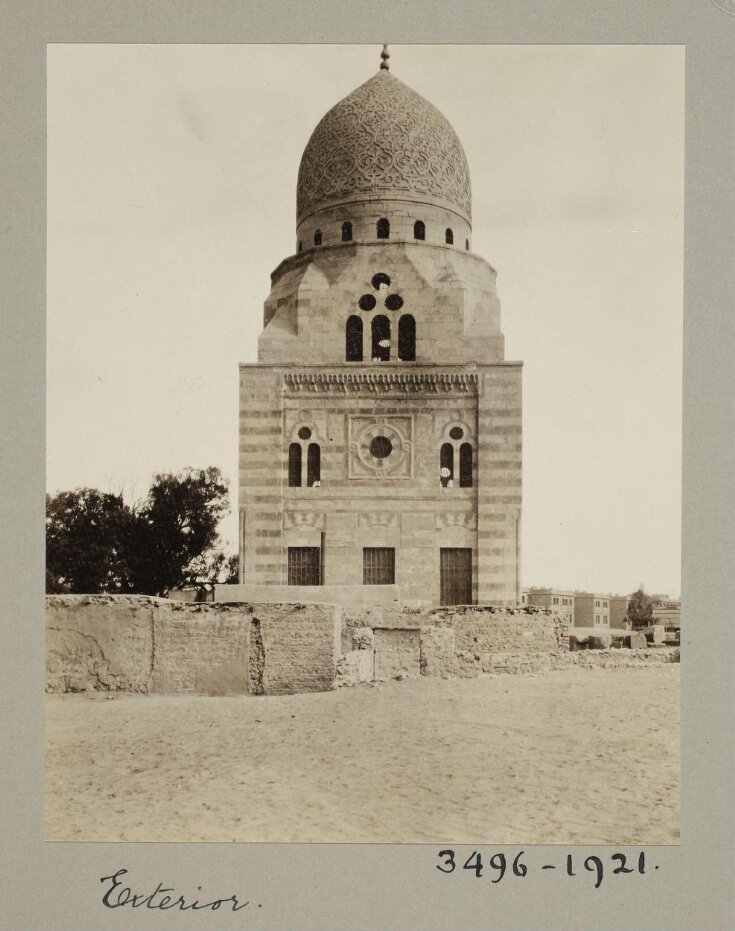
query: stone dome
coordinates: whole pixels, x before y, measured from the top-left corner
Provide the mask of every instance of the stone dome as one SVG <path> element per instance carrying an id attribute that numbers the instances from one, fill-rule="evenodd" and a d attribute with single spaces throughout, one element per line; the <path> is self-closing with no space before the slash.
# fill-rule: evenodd
<path id="1" fill-rule="evenodd" d="M 301 159 L 297 188 L 297 222 L 314 211 L 345 200 L 362 200 L 371 195 L 396 195 L 413 200 L 448 206 L 469 222 L 471 217 L 471 191 L 468 164 L 460 141 L 446 118 L 431 104 L 386 70 L 381 70 L 328 111 L 312 133 Z"/>

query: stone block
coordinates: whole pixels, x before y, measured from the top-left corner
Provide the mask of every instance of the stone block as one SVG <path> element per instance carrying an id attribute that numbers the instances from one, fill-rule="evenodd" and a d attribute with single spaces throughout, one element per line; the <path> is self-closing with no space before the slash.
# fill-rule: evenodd
<path id="1" fill-rule="evenodd" d="M 332 688 L 335 682 L 337 660 L 340 654 L 341 634 L 341 610 L 333 605 L 305 604 L 301 605 L 257 604 L 252 606 L 251 650 L 251 690 L 259 694 L 282 694 L 311 691 L 324 691 Z"/>
<path id="2" fill-rule="evenodd" d="M 455 633 L 450 627 L 423 627 L 420 632 L 420 667 L 422 675 L 438 677 L 450 677 L 455 675 L 457 667 Z"/>
<path id="3" fill-rule="evenodd" d="M 630 649 L 645 649 L 647 642 L 645 634 L 639 631 L 631 632 L 624 634 L 623 639 L 624 646 Z"/>
<path id="4" fill-rule="evenodd" d="M 406 678 L 417 678 L 420 674 L 420 633 L 418 629 L 379 629 L 374 630 L 375 679 Z"/>
<path id="5" fill-rule="evenodd" d="M 352 646 L 353 650 L 363 651 L 367 650 L 372 651 L 374 647 L 374 636 L 373 629 L 369 627 L 364 627 L 360 628 L 353 628 L 351 632 Z"/>
<path id="6" fill-rule="evenodd" d="M 590 634 L 589 639 L 589 648 L 592 650 L 610 650 L 612 643 L 612 637 L 610 633 L 599 633 L 597 634 Z"/>
<path id="7" fill-rule="evenodd" d="M 249 691 L 250 613 L 243 610 L 237 612 L 225 606 L 217 608 L 207 605 L 197 610 L 192 605 L 189 611 L 159 612 L 155 622 L 155 662 L 149 685 L 149 691 L 163 694 L 186 693 L 209 695 L 244 694 Z"/>
<path id="8" fill-rule="evenodd" d="M 48 596 L 46 600 L 46 690 L 53 692 L 84 691 L 88 690 L 146 692 L 153 667 L 153 630 L 154 616 L 157 611 L 170 609 L 171 605 L 163 599 L 111 596 Z"/>
<path id="9" fill-rule="evenodd" d="M 338 659 L 336 685 L 350 685 L 373 682 L 374 678 L 374 655 L 372 650 L 355 650 L 347 653 Z"/>

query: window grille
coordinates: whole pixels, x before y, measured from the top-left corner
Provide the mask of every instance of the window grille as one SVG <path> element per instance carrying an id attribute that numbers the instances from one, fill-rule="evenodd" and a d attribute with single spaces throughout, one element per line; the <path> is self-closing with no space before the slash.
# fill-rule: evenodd
<path id="1" fill-rule="evenodd" d="M 288 547 L 288 585 L 321 585 L 321 547 Z"/>
<path id="2" fill-rule="evenodd" d="M 465 604 L 472 604 L 472 548 L 440 548 L 440 596 L 442 605 Z"/>
<path id="3" fill-rule="evenodd" d="M 391 548 L 363 548 L 363 584 L 385 585 L 390 584 L 395 584 L 395 550 Z"/>

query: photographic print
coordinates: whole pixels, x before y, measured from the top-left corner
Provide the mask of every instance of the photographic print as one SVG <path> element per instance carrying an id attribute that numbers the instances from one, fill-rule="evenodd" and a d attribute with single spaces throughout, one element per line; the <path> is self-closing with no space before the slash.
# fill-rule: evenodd
<path id="1" fill-rule="evenodd" d="M 48 213 L 45 832 L 48 841 L 561 844 L 678 844 L 680 837 L 679 665 L 681 650 L 681 522 L 684 48 L 677 45 L 58 45 L 48 47 Z"/>

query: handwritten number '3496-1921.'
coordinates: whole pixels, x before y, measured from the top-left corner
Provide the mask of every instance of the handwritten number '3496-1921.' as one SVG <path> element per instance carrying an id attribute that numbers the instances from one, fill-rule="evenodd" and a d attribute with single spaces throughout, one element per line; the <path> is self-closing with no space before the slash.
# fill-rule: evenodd
<path id="1" fill-rule="evenodd" d="M 591 855 L 583 858 L 579 855 L 567 854 L 563 866 L 559 868 L 556 863 L 546 863 L 539 866 L 537 870 L 558 870 L 568 876 L 574 876 L 585 871 L 595 875 L 595 888 L 599 888 L 606 873 L 604 860 L 596 855 Z M 487 860 L 488 874 L 492 883 L 499 883 L 507 874 L 522 878 L 528 876 L 529 868 L 524 861 L 524 851 L 520 851 L 511 859 L 501 852 L 494 853 Z M 473 851 L 463 863 L 458 862 L 463 858 L 451 849 L 444 849 L 437 854 L 441 862 L 435 866 L 439 871 L 449 874 L 459 868 L 473 872 L 477 878 L 481 878 L 486 868 L 481 852 Z M 628 865 L 628 855 L 621 853 L 610 854 L 608 868 L 612 875 L 636 873 L 640 875 L 645 875 L 645 853 L 641 852 L 632 866 Z"/>

